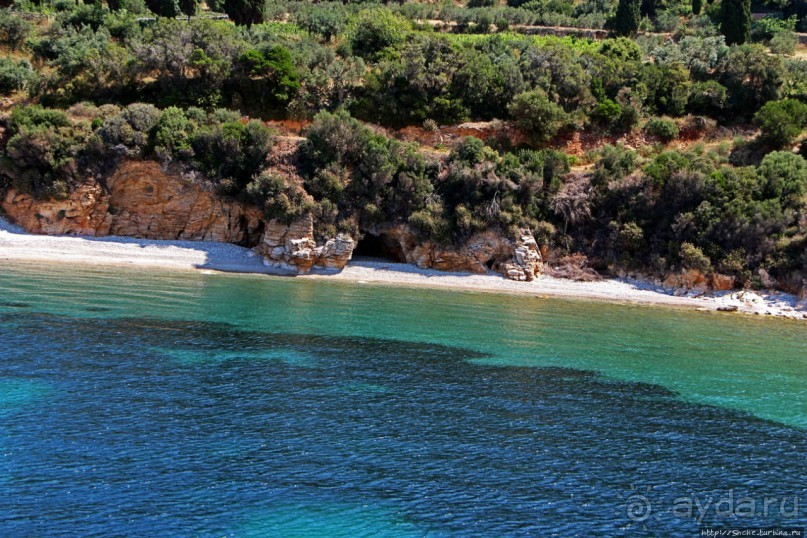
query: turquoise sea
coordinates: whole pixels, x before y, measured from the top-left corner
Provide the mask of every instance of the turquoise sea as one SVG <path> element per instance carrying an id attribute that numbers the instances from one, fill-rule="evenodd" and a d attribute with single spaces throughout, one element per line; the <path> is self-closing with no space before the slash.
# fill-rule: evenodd
<path id="1" fill-rule="evenodd" d="M 807 524 L 807 327 L 806 323 L 674 310 L 475 293 L 411 289 L 276 277 L 31 265 L 0 261 L 0 537 L 139 536 L 346 536 L 697 536 L 701 527 L 804 528 Z"/>

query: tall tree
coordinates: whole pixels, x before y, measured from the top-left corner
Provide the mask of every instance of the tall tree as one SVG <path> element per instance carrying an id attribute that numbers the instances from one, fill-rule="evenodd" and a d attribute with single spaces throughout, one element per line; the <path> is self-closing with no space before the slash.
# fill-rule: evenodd
<path id="1" fill-rule="evenodd" d="M 656 0 L 642 0 L 640 8 L 640 15 L 643 17 L 648 17 L 652 19 L 656 18 Z"/>
<path id="2" fill-rule="evenodd" d="M 146 4 L 149 10 L 153 12 L 156 15 L 164 17 L 174 18 L 179 15 L 180 11 L 176 0 L 146 0 Z"/>
<path id="3" fill-rule="evenodd" d="M 198 6 L 198 0 L 178 0 L 179 8 L 181 12 L 187 16 L 189 21 L 192 16 L 196 15 Z"/>
<path id="4" fill-rule="evenodd" d="M 702 0 L 692 0 L 692 13 L 696 15 L 700 15 L 702 8 Z"/>
<path id="5" fill-rule="evenodd" d="M 265 14 L 265 0 L 225 0 L 224 5 L 224 11 L 233 22 L 238 25 L 243 25 L 249 28 L 254 24 L 259 24 L 264 22 Z"/>
<path id="6" fill-rule="evenodd" d="M 642 0 L 619 0 L 616 12 L 613 18 L 609 20 L 609 27 L 613 33 L 619 36 L 635 36 L 638 30 L 640 21 L 640 11 Z"/>
<path id="7" fill-rule="evenodd" d="M 720 23 L 720 31 L 725 36 L 727 45 L 743 44 L 749 39 L 751 27 L 751 9 L 750 0 L 722 0 L 721 6 Z"/>

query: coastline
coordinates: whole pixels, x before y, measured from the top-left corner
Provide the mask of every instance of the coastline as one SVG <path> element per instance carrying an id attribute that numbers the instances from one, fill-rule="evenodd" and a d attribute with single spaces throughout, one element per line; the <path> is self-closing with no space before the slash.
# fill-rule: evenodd
<path id="1" fill-rule="evenodd" d="M 266 266 L 261 258 L 247 248 L 225 243 L 185 241 L 147 240 L 113 236 L 100 238 L 63 236 L 49 236 L 30 234 L 0 218 L 0 261 L 17 261 L 51 263 L 74 263 L 109 266 L 154 268 L 159 269 L 246 273 L 287 276 L 303 279 L 337 281 L 403 287 L 433 288 L 539 297 L 590 300 L 613 303 L 649 305 L 714 311 L 719 308 L 738 307 L 736 312 L 795 319 L 807 319 L 807 304 L 799 303 L 796 297 L 789 294 L 737 291 L 675 296 L 671 290 L 656 288 L 647 282 L 622 279 L 606 279 L 594 282 L 578 282 L 541 275 L 532 282 L 515 282 L 495 274 L 483 275 L 463 273 L 451 273 L 419 268 L 413 265 L 373 260 L 352 260 L 341 273 L 315 271 L 307 275 L 301 275 L 275 267 Z"/>

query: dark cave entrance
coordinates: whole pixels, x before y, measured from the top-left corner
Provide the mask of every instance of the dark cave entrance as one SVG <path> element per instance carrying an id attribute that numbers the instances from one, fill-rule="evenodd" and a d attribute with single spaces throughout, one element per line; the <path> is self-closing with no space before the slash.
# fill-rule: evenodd
<path id="1" fill-rule="evenodd" d="M 354 249 L 352 258 L 357 259 L 373 261 L 382 261 L 398 263 L 406 263 L 406 259 L 402 250 L 398 243 L 385 234 L 377 234 L 365 233 L 357 243 Z"/>
<path id="2" fill-rule="evenodd" d="M 242 238 L 238 245 L 248 248 L 254 248 L 259 244 L 265 229 L 265 222 L 262 220 L 259 221 L 257 227 L 254 229 L 250 229 L 249 221 L 245 215 L 241 215 L 238 219 L 237 226 L 242 235 Z"/>

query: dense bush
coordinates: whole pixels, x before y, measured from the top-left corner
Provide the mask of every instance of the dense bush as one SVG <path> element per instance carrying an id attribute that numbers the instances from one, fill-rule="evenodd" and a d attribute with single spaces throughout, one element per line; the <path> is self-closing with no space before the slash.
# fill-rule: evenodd
<path id="1" fill-rule="evenodd" d="M 712 266 L 711 261 L 703 252 L 699 247 L 687 242 L 681 244 L 680 257 L 685 268 L 697 270 L 706 273 L 710 271 Z"/>
<path id="2" fill-rule="evenodd" d="M 538 89 L 522 93 L 516 96 L 508 108 L 509 113 L 516 123 L 536 140 L 547 140 L 556 134 L 564 125 L 568 118 L 563 109 L 551 101 L 543 90 Z"/>
<path id="3" fill-rule="evenodd" d="M 6 144 L 2 161 L 0 165 L 0 171 L 11 178 L 14 188 L 23 193 L 29 193 L 38 198 L 66 197 L 69 193 L 71 186 L 79 180 L 77 158 L 84 148 L 88 134 L 88 126 L 81 124 L 73 125 L 63 112 L 50 110 L 35 106 L 15 108 L 6 127 L 12 134 Z"/>
<path id="4" fill-rule="evenodd" d="M 191 144 L 192 137 L 194 133 L 194 126 L 181 109 L 174 107 L 169 107 L 163 111 L 153 131 L 153 144 L 156 155 L 163 160 L 169 161 L 175 158 L 189 159 L 193 154 Z"/>
<path id="5" fill-rule="evenodd" d="M 676 139 L 678 137 L 679 131 L 678 127 L 674 121 L 666 118 L 650 118 L 645 127 L 646 132 L 652 136 L 657 137 L 664 142 L 669 142 Z"/>
<path id="6" fill-rule="evenodd" d="M 0 44 L 15 50 L 21 47 L 25 42 L 32 30 L 32 25 L 20 16 L 12 14 L 5 10 L 0 10 Z"/>
<path id="7" fill-rule="evenodd" d="M 150 133 L 160 119 L 160 111 L 150 104 L 132 104 L 119 113 L 112 114 L 102 120 L 96 134 L 105 147 L 131 155 L 140 155 L 146 148 L 149 143 Z"/>
<path id="8" fill-rule="evenodd" d="M 622 146 L 615 146 L 607 145 L 603 147 L 597 160 L 592 178 L 592 182 L 595 186 L 602 187 L 613 181 L 620 181 L 626 177 L 635 170 L 637 164 L 637 160 L 635 152 Z"/>
<path id="9" fill-rule="evenodd" d="M 335 114 L 320 113 L 307 132 L 308 142 L 304 149 L 305 163 L 305 186 L 319 204 L 336 205 L 337 211 L 330 224 L 355 213 L 363 223 L 370 224 L 381 219 L 389 222 L 407 218 L 410 213 L 422 208 L 432 188 L 429 178 L 435 172 L 434 168 L 414 146 L 400 143 L 375 133 L 344 112 Z"/>
<path id="10" fill-rule="evenodd" d="M 23 90 L 36 81 L 38 77 L 37 73 L 33 70 L 30 63 L 25 60 L 16 61 L 6 58 L 0 58 L 0 94 L 7 95 L 15 91 Z"/>
<path id="11" fill-rule="evenodd" d="M 354 53 L 365 58 L 372 57 L 388 47 L 392 47 L 402 44 L 411 28 L 411 22 L 387 9 L 380 8 L 362 11 L 350 20 L 346 32 L 346 37 L 351 46 Z"/>
<path id="12" fill-rule="evenodd" d="M 779 101 L 769 101 L 754 116 L 755 123 L 760 127 L 762 140 L 767 143 L 777 148 L 793 143 L 807 125 L 807 105 L 795 99 L 786 99 Z"/>
<path id="13" fill-rule="evenodd" d="M 699 82 L 692 85 L 687 103 L 688 109 L 693 112 L 703 114 L 714 116 L 719 116 L 727 105 L 727 91 L 725 87 L 716 81 L 711 80 L 704 82 Z"/>
<path id="14" fill-rule="evenodd" d="M 742 114 L 752 114 L 768 101 L 777 99 L 779 95 L 786 76 L 784 65 L 780 57 L 769 55 L 765 49 L 758 45 L 745 45 L 740 47 L 732 47 L 719 61 L 716 67 L 716 72 L 719 82 L 725 86 L 730 96 L 729 103 L 731 108 Z"/>
<path id="15" fill-rule="evenodd" d="M 776 151 L 765 156 L 759 167 L 759 173 L 765 181 L 763 191 L 765 196 L 772 199 L 779 199 L 787 206 L 795 208 L 805 203 L 804 197 L 807 192 L 807 163 L 802 156 L 783 151 Z"/>
<path id="16" fill-rule="evenodd" d="M 230 121 L 222 123 L 210 123 L 199 126 L 195 131 L 191 140 L 195 164 L 218 182 L 224 192 L 230 194 L 240 193 L 263 166 L 273 141 L 270 130 L 260 122 L 253 120 L 246 123 L 238 121 Z"/>
<path id="17" fill-rule="evenodd" d="M 250 200 L 262 207 L 267 217 L 284 223 L 290 224 L 313 211 L 316 206 L 309 196 L 301 186 L 290 182 L 278 175 L 267 172 L 263 172 L 250 182 L 246 188 L 246 194 Z"/>

